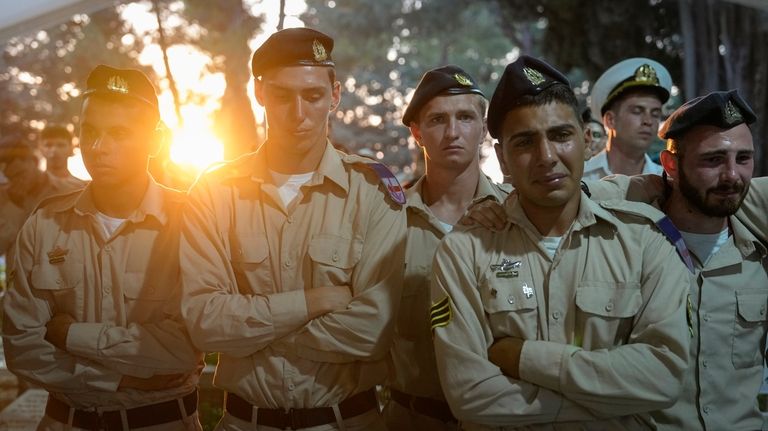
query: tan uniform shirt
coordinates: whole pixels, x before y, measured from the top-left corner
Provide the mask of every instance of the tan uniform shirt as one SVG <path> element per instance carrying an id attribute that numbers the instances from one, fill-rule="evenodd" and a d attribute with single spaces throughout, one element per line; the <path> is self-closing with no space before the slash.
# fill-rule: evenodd
<path id="1" fill-rule="evenodd" d="M 45 172 L 41 179 L 41 183 L 25 196 L 23 202 L 15 202 L 11 200 L 8 194 L 8 188 L 13 186 L 7 183 L 0 186 L 0 255 L 7 253 L 15 242 L 19 231 L 27 218 L 38 204 L 44 199 L 53 195 L 66 193 L 73 190 L 82 189 L 85 185 L 59 179 Z"/>
<path id="2" fill-rule="evenodd" d="M 329 143 L 313 178 L 302 187 L 291 208 L 285 208 L 267 169 L 265 147 L 201 178 L 191 192 L 189 205 L 184 217 L 181 256 L 184 296 L 182 309 L 194 342 L 204 350 L 221 352 L 214 383 L 260 407 L 300 408 L 332 405 L 384 381 L 387 374 L 387 355 L 391 345 L 395 314 L 401 293 L 406 222 L 403 208 L 386 194 L 379 178 L 366 165 L 370 160 L 337 152 Z M 354 295 L 348 308 L 308 321 L 304 291 L 316 287 L 349 285 Z"/>
<path id="3" fill-rule="evenodd" d="M 96 218 L 97 211 L 92 200 L 89 188 L 47 200 L 29 219 L 20 232 L 10 286 L 4 300 L 3 342 L 9 369 L 19 376 L 43 387 L 57 397 L 77 408 L 101 407 L 108 410 L 133 407 L 177 398 L 191 392 L 197 385 L 203 355 L 193 348 L 179 314 L 180 288 L 178 264 L 178 231 L 183 195 L 159 185 L 151 181 L 141 205 L 113 235 L 107 238 L 103 228 Z M 179 387 L 160 391 L 144 391 L 117 388 L 123 375 L 148 378 L 154 375 L 183 373 L 188 376 Z M 54 314 L 68 314 L 78 321 L 69 327 L 66 352 L 45 341 L 46 324 Z"/>
<path id="4" fill-rule="evenodd" d="M 686 373 L 683 392 L 675 406 L 654 414 L 661 429 L 680 430 L 760 430 L 764 425 L 764 418 L 758 407 L 757 399 L 763 376 L 763 356 L 768 320 L 768 259 L 765 246 L 755 234 L 761 233 L 764 242 L 768 231 L 766 226 L 768 203 L 768 177 L 753 179 L 748 194 L 736 215 L 730 218 L 732 234 L 727 243 L 704 264 L 692 254 L 695 272 L 690 278 L 691 328 L 691 365 Z M 607 199 L 618 197 L 649 202 L 659 206 L 663 189 L 658 178 L 643 176 L 618 176 L 589 186 L 594 198 Z"/>
<path id="5" fill-rule="evenodd" d="M 441 400 L 444 398 L 437 373 L 429 319 L 430 297 L 429 283 L 432 276 L 432 263 L 435 252 L 442 238 L 447 234 L 440 222 L 431 212 L 422 199 L 424 181 L 426 177 L 422 176 L 407 192 L 407 219 L 408 227 L 403 295 L 400 304 L 397 326 L 392 351 L 395 373 L 391 386 L 398 390 L 409 394 Z M 475 194 L 475 200 L 490 197 L 502 203 L 510 191 L 510 186 L 493 184 L 488 178 L 481 174 Z"/>
<path id="6" fill-rule="evenodd" d="M 441 380 L 449 404 L 466 429 L 511 429 L 517 427 L 536 430 L 629 429 L 648 429 L 652 423 L 650 411 L 669 406 L 678 395 L 688 355 L 689 337 L 685 323 L 687 270 L 666 238 L 646 219 L 632 214 L 655 210 L 645 205 L 631 203 L 602 207 L 582 195 L 579 212 L 569 232 L 564 236 L 553 259 L 549 258 L 542 246 L 540 236 L 512 194 L 505 205 L 510 225 L 500 233 L 477 227 L 447 236 L 436 252 L 432 290 L 433 311 L 445 300 L 450 307 L 450 321 L 434 329 L 436 355 Z M 525 339 L 520 359 L 520 380 L 511 379 L 487 359 L 487 351 L 496 338 L 508 336 Z"/>

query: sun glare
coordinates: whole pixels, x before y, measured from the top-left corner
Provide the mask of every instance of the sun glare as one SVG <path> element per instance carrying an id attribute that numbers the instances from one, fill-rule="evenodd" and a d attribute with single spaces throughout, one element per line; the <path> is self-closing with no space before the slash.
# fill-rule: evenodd
<path id="1" fill-rule="evenodd" d="M 213 163 L 223 160 L 224 156 L 224 148 L 222 143 L 211 131 L 210 121 L 204 114 L 196 119 L 188 117 L 184 126 L 173 131 L 173 137 L 171 142 L 170 155 L 172 161 L 187 171 L 200 172 Z"/>

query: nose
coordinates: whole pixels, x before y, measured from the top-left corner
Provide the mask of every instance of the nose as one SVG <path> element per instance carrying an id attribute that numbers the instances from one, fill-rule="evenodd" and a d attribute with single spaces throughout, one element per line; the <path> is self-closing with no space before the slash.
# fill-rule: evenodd
<path id="1" fill-rule="evenodd" d="M 449 118 L 445 130 L 445 138 L 452 140 L 458 138 L 458 124 L 457 120 L 453 118 Z"/>
<path id="2" fill-rule="evenodd" d="M 738 165 L 735 158 L 729 158 L 724 164 L 720 174 L 721 180 L 731 182 L 738 181 L 739 176 L 737 170 Z"/>
<path id="3" fill-rule="evenodd" d="M 552 143 L 548 139 L 544 138 L 539 142 L 538 155 L 538 164 L 545 166 L 550 166 L 556 164 L 556 159 L 555 150 Z"/>
<path id="4" fill-rule="evenodd" d="M 294 102 L 292 112 L 294 116 L 295 119 L 299 120 L 303 120 L 304 118 L 304 113 L 306 108 L 303 106 L 304 102 L 302 98 L 303 97 L 297 96 Z"/>

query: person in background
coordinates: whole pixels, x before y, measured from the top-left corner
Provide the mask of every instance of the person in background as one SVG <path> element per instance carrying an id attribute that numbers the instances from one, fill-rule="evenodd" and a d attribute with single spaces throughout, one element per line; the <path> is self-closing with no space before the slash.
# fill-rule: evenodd
<path id="1" fill-rule="evenodd" d="M 637 57 L 624 60 L 607 69 L 595 83 L 590 98 L 590 109 L 594 116 L 600 115 L 607 134 L 605 150 L 594 155 L 585 164 L 583 178 L 587 180 L 597 180 L 605 176 L 613 174 L 633 175 L 644 173 L 662 174 L 661 166 L 653 162 L 647 153 L 657 133 L 662 113 L 662 106 L 669 99 L 672 81 L 669 73 L 663 65 L 650 59 Z"/>
<path id="2" fill-rule="evenodd" d="M 70 184 L 74 188 L 83 188 L 87 182 L 80 179 L 71 174 L 68 168 L 68 159 L 74 155 L 74 143 L 72 134 L 66 127 L 57 125 L 47 125 L 40 133 L 38 141 L 38 146 L 46 160 L 46 172 Z"/>
<path id="3" fill-rule="evenodd" d="M 33 146 L 20 136 L 5 136 L 0 143 L 0 169 L 7 179 L 6 183 L 0 185 L 0 254 L 8 254 L 22 225 L 33 210 L 41 201 L 47 197 L 58 194 L 65 193 L 78 187 L 68 182 L 47 174 L 39 169 L 40 155 Z"/>

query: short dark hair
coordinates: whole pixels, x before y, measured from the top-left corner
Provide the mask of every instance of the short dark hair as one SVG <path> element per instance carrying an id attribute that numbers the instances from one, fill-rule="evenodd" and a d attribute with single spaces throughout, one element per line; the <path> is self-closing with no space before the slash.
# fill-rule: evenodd
<path id="1" fill-rule="evenodd" d="M 578 121 L 579 125 L 583 127 L 584 123 L 583 119 L 579 111 L 579 104 L 572 90 L 567 85 L 558 84 L 551 86 L 534 96 L 530 95 L 521 96 L 511 103 L 507 112 L 519 107 L 536 106 L 542 106 L 554 102 L 565 104 L 571 107 Z"/>
<path id="2" fill-rule="evenodd" d="M 73 135 L 65 126 L 59 125 L 51 125 L 45 127 L 40 134 L 40 139 L 52 139 L 59 138 L 66 139 L 72 141 Z"/>

